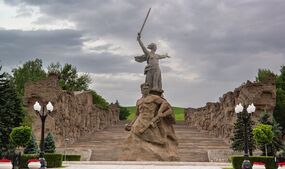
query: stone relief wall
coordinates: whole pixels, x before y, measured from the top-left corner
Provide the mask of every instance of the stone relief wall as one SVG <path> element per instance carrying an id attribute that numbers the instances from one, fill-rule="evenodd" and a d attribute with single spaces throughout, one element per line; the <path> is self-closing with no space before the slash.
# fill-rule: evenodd
<path id="1" fill-rule="evenodd" d="M 256 112 L 252 115 L 254 122 L 258 119 L 262 111 L 266 111 L 272 113 L 274 109 L 276 101 L 276 92 L 275 81 L 273 77 L 269 77 L 269 78 L 262 82 L 252 82 L 248 81 L 239 87 L 234 90 L 233 92 L 229 92 L 223 95 L 219 100 L 219 102 L 213 103 L 208 103 L 203 107 L 195 109 L 196 108 L 191 108 L 185 109 L 185 120 L 188 125 L 196 127 L 201 130 L 206 130 L 218 137 L 223 138 L 228 143 L 233 132 L 234 124 L 236 120 L 237 116 L 235 114 L 234 109 L 235 105 L 241 103 L 244 105 L 248 105 L 252 103 L 256 106 Z"/>
<path id="2" fill-rule="evenodd" d="M 33 120 L 32 127 L 37 140 L 40 140 L 41 128 L 41 123 L 40 119 L 37 115 L 33 108 L 35 101 L 39 101 L 41 105 L 45 104 L 50 100 L 54 106 L 54 111 L 47 117 L 46 121 L 45 134 L 49 131 L 53 133 L 57 147 L 64 145 L 65 138 L 69 139 L 68 143 L 70 144 L 76 141 L 82 136 L 90 134 L 94 132 L 105 128 L 111 125 L 116 124 L 119 120 L 119 109 L 117 105 L 113 104 L 109 105 L 108 109 L 103 109 L 94 105 L 92 95 L 89 91 L 77 92 L 70 92 L 62 90 L 58 84 L 58 77 L 55 75 L 50 75 L 47 79 L 43 80 L 33 83 L 27 83 L 25 86 L 24 106 L 26 107 Z"/>

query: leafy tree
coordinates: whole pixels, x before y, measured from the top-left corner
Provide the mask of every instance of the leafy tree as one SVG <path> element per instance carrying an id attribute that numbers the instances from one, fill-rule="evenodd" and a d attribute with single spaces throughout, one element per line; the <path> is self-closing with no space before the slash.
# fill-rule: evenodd
<path id="1" fill-rule="evenodd" d="M 88 86 L 91 81 L 91 79 L 88 74 L 84 74 L 80 76 L 78 74 L 76 67 L 71 65 L 72 64 L 66 64 L 62 67 L 60 63 L 51 63 L 48 67 L 48 72 L 49 74 L 52 73 L 58 74 L 60 79 L 59 82 L 62 89 L 70 91 L 78 91 L 87 90 L 88 88 Z"/>
<path id="2" fill-rule="evenodd" d="M 46 74 L 42 67 L 42 60 L 38 59 L 34 59 L 36 60 L 28 61 L 21 66 L 23 67 L 19 67 L 12 70 L 13 74 L 13 82 L 16 88 L 17 92 L 20 96 L 23 96 L 24 94 L 24 86 L 26 82 L 33 81 L 37 81 L 46 78 Z"/>
<path id="3" fill-rule="evenodd" d="M 258 124 L 253 130 L 254 139 L 256 140 L 257 144 L 261 146 L 264 145 L 265 145 L 265 153 L 267 157 L 267 145 L 272 143 L 273 139 L 273 137 L 272 126 L 270 125 L 262 124 Z"/>
<path id="4" fill-rule="evenodd" d="M 48 74 L 56 74 L 60 76 L 60 75 L 62 68 L 61 64 L 58 62 L 56 63 L 52 63 L 48 66 L 47 70 L 48 68 Z"/>
<path id="5" fill-rule="evenodd" d="M 19 127 L 15 127 L 10 134 L 10 138 L 12 143 L 17 147 L 25 147 L 25 146 L 29 141 L 31 138 L 32 131 L 30 127 L 26 126 L 21 126 Z"/>
<path id="6" fill-rule="evenodd" d="M 104 109 L 107 109 L 109 104 L 103 97 L 97 94 L 94 90 L 90 90 L 90 91 L 92 94 L 93 100 L 93 104 L 94 104 Z"/>
<path id="7" fill-rule="evenodd" d="M 47 153 L 55 153 L 55 149 L 56 149 L 54 140 L 53 135 L 49 132 L 47 136 L 44 140 L 44 151 Z"/>
<path id="8" fill-rule="evenodd" d="M 267 144 L 268 150 L 268 155 L 273 156 L 277 153 L 276 152 L 282 149 L 284 145 L 283 146 L 282 139 L 282 127 L 277 123 L 275 119 L 271 120 L 271 117 L 269 113 L 267 112 L 263 112 L 260 117 L 259 121 L 261 124 L 265 124 L 270 125 L 272 126 L 273 138 L 272 143 Z M 259 148 L 263 153 L 264 156 L 265 154 L 265 145 L 261 145 Z"/>
<path id="9" fill-rule="evenodd" d="M 285 90 L 285 65 L 282 65 L 280 70 L 280 74 L 277 78 L 276 85 L 277 88 L 281 88 L 281 89 Z"/>
<path id="10" fill-rule="evenodd" d="M 39 152 L 39 148 L 36 142 L 36 140 L 34 134 L 32 134 L 31 138 L 27 144 L 24 150 L 24 153 L 27 154 L 37 154 Z"/>
<path id="11" fill-rule="evenodd" d="M 274 74 L 271 70 L 267 69 L 258 69 L 258 74 L 256 78 L 257 83 L 258 82 L 262 82 L 263 81 L 268 77 L 272 75 L 274 75 Z"/>
<path id="12" fill-rule="evenodd" d="M 237 120 L 234 125 L 234 134 L 232 138 L 231 139 L 232 143 L 231 144 L 231 148 L 235 151 L 244 151 L 244 136 L 245 138 L 244 131 L 244 125 L 242 117 L 243 113 L 245 113 L 246 112 L 242 112 L 238 114 L 237 119 Z M 249 149 L 249 153 L 252 157 L 252 153 L 256 148 L 255 141 L 253 137 L 252 128 L 252 127 L 254 124 L 250 117 L 249 121 L 248 119 L 247 127 L 248 145 Z"/>
<path id="13" fill-rule="evenodd" d="M 8 73 L 4 73 L 0 74 L 0 150 L 9 148 L 11 145 L 9 134 L 11 133 L 12 129 L 19 126 L 22 122 L 24 117 L 24 113 L 22 109 L 22 107 L 21 100 L 18 98 L 16 90 L 13 85 L 12 86 L 11 80 L 7 74 Z M 0 66 L 0 70 L 1 72 L 1 68 Z"/>
<path id="14" fill-rule="evenodd" d="M 118 106 L 120 110 L 119 117 L 120 120 L 126 120 L 130 114 L 130 112 L 126 107 L 122 107 L 119 103 L 117 99 L 116 103 Z"/>

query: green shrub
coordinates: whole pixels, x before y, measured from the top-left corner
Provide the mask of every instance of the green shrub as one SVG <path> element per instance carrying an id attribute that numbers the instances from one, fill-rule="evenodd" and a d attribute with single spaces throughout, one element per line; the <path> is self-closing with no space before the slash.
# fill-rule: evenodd
<path id="1" fill-rule="evenodd" d="M 47 162 L 47 167 L 50 168 L 57 168 L 62 166 L 62 159 L 63 155 L 61 154 L 46 153 L 44 156 L 44 157 Z M 28 168 L 27 163 L 28 160 L 31 159 L 38 159 L 39 157 L 39 155 L 37 154 L 24 154 L 21 156 L 20 167 L 23 168 Z"/>
<path id="2" fill-rule="evenodd" d="M 47 136 L 44 141 L 44 151 L 47 153 L 55 153 L 55 149 L 56 149 L 54 140 L 53 135 L 49 132 Z"/>
<path id="3" fill-rule="evenodd" d="M 266 169 L 277 169 L 275 162 L 274 157 L 270 156 L 253 156 L 249 157 L 249 159 L 252 164 L 254 163 L 252 162 L 264 162 L 266 166 Z M 232 164 L 234 169 L 241 169 L 242 163 L 244 161 L 244 157 L 242 156 L 233 156 L 231 157 L 232 161 Z"/>
<path id="4" fill-rule="evenodd" d="M 17 147 L 23 147 L 28 143 L 31 138 L 32 131 L 30 127 L 26 126 L 21 126 L 19 127 L 15 127 L 10 134 L 10 138 L 12 143 Z"/>
<path id="5" fill-rule="evenodd" d="M 27 143 L 25 148 L 24 151 L 25 154 L 37 154 L 39 151 L 39 149 L 35 139 L 35 137 L 32 133 L 32 136 L 29 142 Z"/>
<path id="6" fill-rule="evenodd" d="M 65 161 L 80 161 L 81 157 L 81 155 L 66 155 L 66 159 L 64 158 Z"/>
<path id="7" fill-rule="evenodd" d="M 47 167 L 50 168 L 55 168 L 60 167 L 62 166 L 62 162 L 63 156 L 64 155 L 60 154 L 46 153 L 48 154 L 44 154 L 46 155 L 44 156 L 47 162 Z"/>

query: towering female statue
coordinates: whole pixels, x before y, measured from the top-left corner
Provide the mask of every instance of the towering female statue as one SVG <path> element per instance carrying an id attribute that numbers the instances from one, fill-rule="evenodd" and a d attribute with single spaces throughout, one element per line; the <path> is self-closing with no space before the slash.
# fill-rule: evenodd
<path id="1" fill-rule="evenodd" d="M 140 56 L 136 56 L 135 59 L 138 62 L 142 62 L 146 61 L 147 63 L 146 67 L 145 68 L 144 73 L 146 76 L 145 83 L 149 84 L 151 92 L 152 91 L 156 91 L 160 93 L 164 92 L 163 91 L 162 89 L 162 85 L 161 72 L 159 66 L 159 59 L 168 58 L 170 58 L 171 57 L 166 54 L 167 55 L 160 55 L 155 53 L 157 49 L 157 47 L 155 43 L 153 43 L 149 44 L 147 48 L 151 50 L 149 51 L 148 51 L 141 40 L 141 39 L 140 32 L 137 37 L 137 39 L 144 53 L 144 55 Z"/>

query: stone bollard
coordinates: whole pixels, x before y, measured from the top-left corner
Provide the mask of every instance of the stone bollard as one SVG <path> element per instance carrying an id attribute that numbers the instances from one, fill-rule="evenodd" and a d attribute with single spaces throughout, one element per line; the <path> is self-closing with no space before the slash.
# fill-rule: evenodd
<path id="1" fill-rule="evenodd" d="M 278 169 L 285 169 L 285 162 L 279 162 L 278 164 L 277 162 Z"/>
<path id="2" fill-rule="evenodd" d="M 253 166 L 252 169 L 266 169 L 265 164 L 266 163 L 260 162 L 253 162 Z"/>
<path id="3" fill-rule="evenodd" d="M 0 162 L 0 169 L 12 169 L 13 167 L 11 160 L 3 159 L 1 159 Z"/>
<path id="4" fill-rule="evenodd" d="M 41 164 L 39 160 L 37 159 L 31 159 L 29 160 L 28 161 L 28 165 L 29 169 L 39 169 L 41 166 Z"/>

